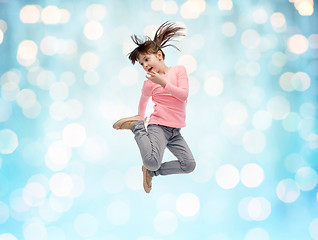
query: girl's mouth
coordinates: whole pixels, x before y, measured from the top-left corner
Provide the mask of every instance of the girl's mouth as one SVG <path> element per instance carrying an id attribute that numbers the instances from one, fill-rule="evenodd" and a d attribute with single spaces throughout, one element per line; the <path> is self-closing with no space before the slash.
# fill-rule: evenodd
<path id="1" fill-rule="evenodd" d="M 152 71 L 152 67 L 151 66 L 148 70 L 148 72 L 151 72 Z"/>

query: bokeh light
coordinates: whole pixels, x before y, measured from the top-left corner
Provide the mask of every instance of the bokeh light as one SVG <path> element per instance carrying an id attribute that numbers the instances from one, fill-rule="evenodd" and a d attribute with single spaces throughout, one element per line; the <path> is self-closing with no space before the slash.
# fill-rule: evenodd
<path id="1" fill-rule="evenodd" d="M 280 0 L 258 1 L 208 0 L 94 1 L 16 1 L 0 0 L 0 240 L 30 240 L 107 239 L 111 240 L 134 239 L 140 240 L 181 239 L 233 240 L 308 239 L 318 240 L 317 200 L 318 196 L 317 151 L 318 147 L 317 116 L 318 39 L 316 2 L 312 0 Z M 138 64 L 132 65 L 127 56 L 136 46 L 131 39 L 131 35 L 153 37 L 159 25 L 168 20 L 172 21 L 185 28 L 186 36 L 169 43 L 176 45 L 180 51 L 170 47 L 164 48 L 166 66 L 182 65 L 186 68 L 189 84 L 186 125 L 182 132 L 196 160 L 196 169 L 188 175 L 162 176 L 153 178 L 151 194 L 144 194 L 140 154 L 131 131 L 113 131 L 112 124 L 120 118 L 137 114 L 139 97 L 146 73 Z M 177 158 L 167 150 L 163 158 L 163 163 Z M 148 117 L 153 111 L 153 105 L 150 101 L 145 111 Z"/>

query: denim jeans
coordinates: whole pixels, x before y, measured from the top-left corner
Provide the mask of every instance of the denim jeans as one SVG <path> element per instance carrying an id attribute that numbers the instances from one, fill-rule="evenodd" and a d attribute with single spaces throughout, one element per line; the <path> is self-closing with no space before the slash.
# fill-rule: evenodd
<path id="1" fill-rule="evenodd" d="M 182 136 L 181 137 L 180 128 L 175 128 L 158 125 L 150 124 L 146 130 L 145 126 L 143 121 L 139 121 L 134 123 L 131 129 L 135 136 L 135 139 L 139 148 L 144 166 L 148 169 L 150 176 L 167 175 L 172 174 L 189 173 L 193 171 L 196 164 L 192 154 L 186 142 Z M 165 148 L 168 148 L 171 152 L 177 159 L 172 161 L 162 163 Z"/>

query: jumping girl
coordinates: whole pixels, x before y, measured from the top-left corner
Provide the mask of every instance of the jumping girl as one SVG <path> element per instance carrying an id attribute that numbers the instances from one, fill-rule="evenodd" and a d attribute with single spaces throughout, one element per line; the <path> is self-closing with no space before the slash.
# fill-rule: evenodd
<path id="1" fill-rule="evenodd" d="M 152 179 L 154 176 L 184 173 L 189 173 L 193 171 L 196 164 L 193 156 L 184 138 L 181 136 L 180 129 L 185 126 L 187 97 L 188 97 L 188 78 L 185 68 L 181 66 L 167 67 L 164 61 L 165 55 L 162 50 L 164 47 L 171 46 L 178 49 L 176 46 L 167 43 L 177 37 L 184 36 L 183 32 L 184 28 L 176 26 L 176 23 L 165 22 L 160 26 L 156 32 L 153 41 L 148 36 L 144 41 L 133 34 L 132 39 L 137 46 L 128 56 L 133 65 L 137 61 L 147 73 L 142 89 L 138 110 L 138 115 L 131 117 L 121 119 L 114 123 L 113 128 L 118 129 L 131 129 L 135 136 L 136 141 L 140 151 L 143 163 L 142 169 L 143 175 L 143 186 L 146 193 L 149 193 L 152 187 Z M 145 112 L 150 96 L 154 104 L 154 110 L 149 118 L 147 130 L 144 123 L 145 121 Z M 166 147 L 171 151 L 178 160 L 171 161 L 162 163 L 163 155 Z"/>

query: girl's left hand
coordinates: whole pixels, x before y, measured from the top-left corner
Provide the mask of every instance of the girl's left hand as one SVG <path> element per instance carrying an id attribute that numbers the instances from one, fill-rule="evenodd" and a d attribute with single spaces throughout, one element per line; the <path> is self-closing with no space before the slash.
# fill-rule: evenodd
<path id="1" fill-rule="evenodd" d="M 162 86 L 164 88 L 166 85 L 166 80 L 163 79 L 160 74 L 156 72 L 151 70 L 152 71 L 147 72 L 146 78 L 156 84 L 158 84 Z"/>

